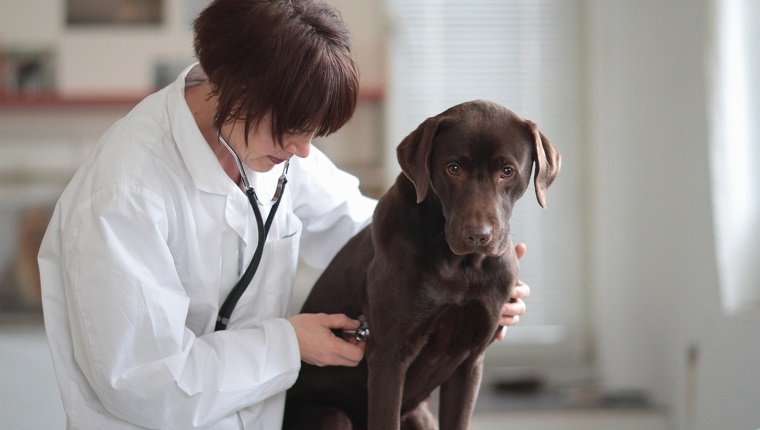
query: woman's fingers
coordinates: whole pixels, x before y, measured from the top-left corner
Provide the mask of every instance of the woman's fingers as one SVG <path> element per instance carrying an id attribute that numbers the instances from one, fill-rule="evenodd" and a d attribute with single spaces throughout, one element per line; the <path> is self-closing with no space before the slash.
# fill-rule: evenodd
<path id="1" fill-rule="evenodd" d="M 524 243 L 518 243 L 515 247 L 515 252 L 517 256 L 518 259 L 520 259 L 526 254 L 527 250 L 527 245 Z"/>
<path id="2" fill-rule="evenodd" d="M 357 329 L 361 323 L 342 314 L 299 314 L 288 319 L 294 328 L 298 342 L 302 360 L 307 363 L 318 366 L 336 365 L 341 366 L 357 366 L 364 356 L 365 345 L 359 342 L 353 343 L 336 336 L 332 331 L 334 329 L 341 330 L 345 329 L 350 330 Z"/>

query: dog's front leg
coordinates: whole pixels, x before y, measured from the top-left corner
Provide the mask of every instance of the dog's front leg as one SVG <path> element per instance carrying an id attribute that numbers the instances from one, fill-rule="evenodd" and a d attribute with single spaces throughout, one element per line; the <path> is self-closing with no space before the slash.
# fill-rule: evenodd
<path id="1" fill-rule="evenodd" d="M 398 430 L 401 426 L 401 403 L 404 391 L 404 375 L 407 369 L 402 369 L 401 363 L 397 360 L 392 360 L 390 354 L 379 353 L 367 357 L 367 365 L 369 372 L 367 380 L 369 407 L 367 425 L 369 430 Z"/>
<path id="2" fill-rule="evenodd" d="M 377 350 L 367 356 L 368 372 L 368 430 L 400 430 L 400 418 L 405 376 L 407 367 L 397 356 L 397 351 Z"/>
<path id="3" fill-rule="evenodd" d="M 484 354 L 481 353 L 470 358 L 460 365 L 445 383 L 441 386 L 440 395 L 439 421 L 441 430 L 461 430 L 468 429 L 481 381 Z"/>

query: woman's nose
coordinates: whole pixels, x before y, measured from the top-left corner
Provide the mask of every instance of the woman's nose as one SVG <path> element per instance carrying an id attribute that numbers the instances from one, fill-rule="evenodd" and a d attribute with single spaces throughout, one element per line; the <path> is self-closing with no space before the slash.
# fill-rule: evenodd
<path id="1" fill-rule="evenodd" d="M 309 155 L 311 146 L 312 139 L 312 135 L 304 135 L 300 136 L 289 136 L 286 140 L 284 147 L 286 151 L 298 157 L 303 158 L 307 157 Z"/>

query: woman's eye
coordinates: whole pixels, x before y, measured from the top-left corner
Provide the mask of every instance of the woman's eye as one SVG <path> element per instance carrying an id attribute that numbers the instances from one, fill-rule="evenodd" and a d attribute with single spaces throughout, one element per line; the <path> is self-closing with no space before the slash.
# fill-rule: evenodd
<path id="1" fill-rule="evenodd" d="M 510 166 L 504 166 L 501 172 L 501 177 L 504 178 L 511 178 L 514 174 L 514 168 Z"/>
<path id="2" fill-rule="evenodd" d="M 456 163 L 451 163 L 447 165 L 447 173 L 453 176 L 458 176 L 461 172 L 461 166 Z"/>

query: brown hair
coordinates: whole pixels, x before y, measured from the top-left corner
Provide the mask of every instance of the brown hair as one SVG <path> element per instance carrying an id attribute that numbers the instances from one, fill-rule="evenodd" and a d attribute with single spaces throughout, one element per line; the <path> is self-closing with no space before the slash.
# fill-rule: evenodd
<path id="1" fill-rule="evenodd" d="M 266 115 L 270 114 L 272 137 L 281 144 L 284 133 L 315 132 L 316 136 L 326 136 L 336 131 L 350 119 L 355 109 L 358 90 L 358 76 L 350 50 L 349 32 L 336 9 L 320 0 L 214 0 L 194 21 L 194 46 L 196 55 L 212 86 L 214 95 L 218 98 L 218 110 L 214 121 L 217 129 L 230 119 L 244 119 L 246 140 L 251 128 L 255 129 Z"/>

